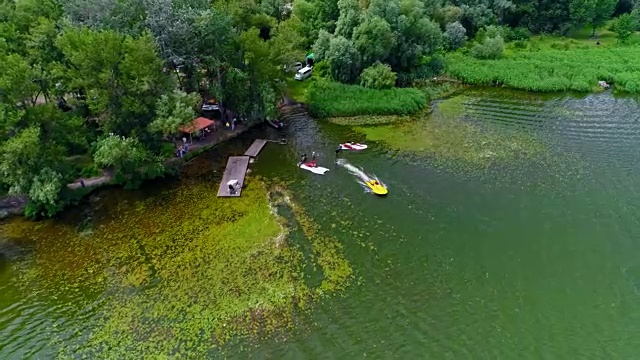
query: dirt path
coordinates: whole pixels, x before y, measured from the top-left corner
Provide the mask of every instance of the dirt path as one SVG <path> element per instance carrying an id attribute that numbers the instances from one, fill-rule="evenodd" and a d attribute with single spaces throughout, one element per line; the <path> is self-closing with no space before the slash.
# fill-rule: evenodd
<path id="1" fill-rule="evenodd" d="M 84 187 L 90 187 L 102 185 L 107 183 L 113 180 L 114 176 L 113 172 L 105 170 L 103 170 L 103 175 L 98 177 L 94 177 L 83 179 L 79 179 L 74 182 L 67 185 L 68 188 L 73 189 L 77 189 L 83 187 L 82 183 L 84 182 Z"/>

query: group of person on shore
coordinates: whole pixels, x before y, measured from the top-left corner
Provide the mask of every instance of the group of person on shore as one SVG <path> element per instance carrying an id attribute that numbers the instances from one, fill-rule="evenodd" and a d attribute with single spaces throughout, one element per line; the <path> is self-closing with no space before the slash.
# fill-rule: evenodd
<path id="1" fill-rule="evenodd" d="M 231 131 L 235 130 L 236 125 L 240 123 L 242 121 L 235 117 L 229 123 L 228 119 L 225 123 L 225 128 L 231 130 Z"/>
<path id="2" fill-rule="evenodd" d="M 205 127 L 199 132 L 197 136 L 197 140 L 202 140 L 212 133 L 213 131 L 207 127 Z"/>
<path id="3" fill-rule="evenodd" d="M 177 150 L 176 152 L 176 156 L 182 158 L 183 158 L 186 153 L 187 153 L 189 149 L 189 145 L 187 141 L 186 137 L 183 137 L 183 145 L 180 145 Z"/>

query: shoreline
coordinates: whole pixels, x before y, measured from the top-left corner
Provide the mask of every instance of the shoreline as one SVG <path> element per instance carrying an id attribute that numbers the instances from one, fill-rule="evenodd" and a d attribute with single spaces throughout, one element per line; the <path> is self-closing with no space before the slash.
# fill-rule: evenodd
<path id="1" fill-rule="evenodd" d="M 190 145 L 190 151 L 182 158 L 173 156 L 164 160 L 163 165 L 168 168 L 178 168 L 184 165 L 193 158 L 198 156 L 202 153 L 211 149 L 217 145 L 232 139 L 260 124 L 261 123 L 240 124 L 232 131 L 220 127 L 212 134 L 208 137 L 200 141 L 194 140 Z M 114 172 L 103 168 L 101 176 L 81 179 L 76 179 L 74 182 L 68 183 L 66 187 L 72 191 L 78 191 L 83 189 L 87 192 L 82 196 L 83 198 L 90 193 L 98 188 L 112 184 L 116 177 Z M 6 195 L 0 197 L 0 221 L 15 216 L 22 216 L 29 201 L 27 195 Z M 82 186 L 81 180 L 84 180 L 85 186 Z"/>

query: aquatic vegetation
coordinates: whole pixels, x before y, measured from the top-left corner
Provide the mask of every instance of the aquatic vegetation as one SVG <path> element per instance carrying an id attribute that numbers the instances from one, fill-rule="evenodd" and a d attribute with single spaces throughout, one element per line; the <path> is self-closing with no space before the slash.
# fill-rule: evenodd
<path id="1" fill-rule="evenodd" d="M 460 96 L 441 101 L 436 107 L 433 115 L 413 122 L 408 122 L 397 125 L 374 126 L 370 127 L 356 127 L 357 131 L 364 133 L 369 141 L 382 141 L 389 147 L 396 150 L 412 153 L 426 153 L 431 155 L 434 159 L 442 161 L 458 161 L 471 165 L 484 167 L 495 161 L 499 162 L 524 157 L 532 157 L 543 152 L 544 148 L 543 144 L 535 139 L 532 135 L 520 132 L 505 132 L 504 129 L 482 128 L 470 122 L 462 121 L 459 116 L 470 112 L 463 106 L 468 98 Z"/>
<path id="2" fill-rule="evenodd" d="M 343 290 L 353 278 L 351 265 L 344 257 L 341 244 L 334 238 L 321 236 L 302 208 L 294 204 L 283 189 L 278 189 L 288 201 L 271 198 L 272 202 L 290 207 L 312 250 L 312 262 L 322 273 L 322 283 L 315 288 L 304 281 L 305 260 L 299 248 L 286 240 L 292 224 L 279 215 L 268 199 L 266 185 L 253 178 L 240 199 L 218 199 L 210 183 L 187 183 L 160 196 L 132 203 L 120 203 L 104 218 L 97 221 L 90 235 L 82 236 L 74 226 L 50 222 L 35 224 L 24 220 L 9 223 L 2 228 L 11 240 L 33 248 L 31 257 L 21 263 L 21 281 L 26 290 L 37 288 L 56 296 L 68 292 L 86 293 L 88 303 L 107 295 L 93 330 L 82 344 L 67 344 L 60 339 L 61 357 L 83 356 L 113 358 L 171 357 L 176 358 L 202 358 L 212 349 L 237 336 L 260 336 L 293 326 L 294 314 L 309 307 L 316 298 Z"/>
<path id="3" fill-rule="evenodd" d="M 307 98 L 310 112 L 315 116 L 320 118 L 367 115 L 407 115 L 417 112 L 426 106 L 426 95 L 419 90 L 411 88 L 398 88 L 383 90 L 370 89 L 360 86 L 343 84 L 322 80 L 317 80 L 310 85 Z"/>
<path id="4" fill-rule="evenodd" d="M 437 104 L 438 115 L 450 118 L 454 118 L 459 116 L 465 112 L 465 108 L 464 105 L 470 98 L 466 96 L 457 96 L 442 101 Z"/>
<path id="5" fill-rule="evenodd" d="M 451 96 L 460 91 L 464 90 L 467 86 L 461 83 L 457 82 L 450 82 L 446 81 L 440 82 L 436 82 L 426 81 L 422 84 L 418 83 L 414 84 L 427 95 L 428 99 L 432 100 L 436 100 L 444 98 Z"/>
<path id="6" fill-rule="evenodd" d="M 468 84 L 479 85 L 501 85 L 530 91 L 551 92 L 572 90 L 586 92 L 598 89 L 597 82 L 603 80 L 615 84 L 616 89 L 628 92 L 636 93 L 640 92 L 640 47 L 630 46 L 631 47 L 583 48 L 563 50 L 525 51 L 516 53 L 501 59 L 493 60 L 480 60 L 457 53 L 447 55 L 447 65 L 448 73 Z"/>

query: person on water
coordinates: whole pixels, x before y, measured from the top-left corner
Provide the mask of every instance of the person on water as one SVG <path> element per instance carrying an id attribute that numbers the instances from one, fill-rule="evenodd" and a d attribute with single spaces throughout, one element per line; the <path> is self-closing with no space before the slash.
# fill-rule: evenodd
<path id="1" fill-rule="evenodd" d="M 303 153 L 300 160 L 300 163 L 304 164 L 307 160 L 307 154 L 305 153 Z"/>
<path id="2" fill-rule="evenodd" d="M 310 163 L 309 162 L 308 166 L 315 167 L 316 167 L 316 159 L 315 161 L 316 156 L 315 152 L 312 152 L 312 159 Z"/>
<path id="3" fill-rule="evenodd" d="M 342 145 L 340 145 L 336 148 L 335 152 L 336 156 L 337 157 L 342 149 Z"/>

